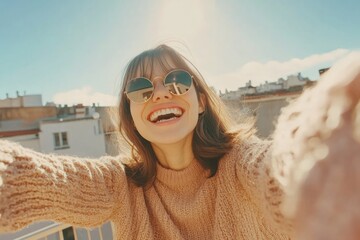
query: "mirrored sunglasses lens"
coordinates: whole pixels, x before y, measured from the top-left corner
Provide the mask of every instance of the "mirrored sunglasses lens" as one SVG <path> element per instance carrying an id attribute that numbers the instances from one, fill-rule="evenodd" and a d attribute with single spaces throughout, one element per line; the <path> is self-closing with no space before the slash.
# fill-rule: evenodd
<path id="1" fill-rule="evenodd" d="M 151 98 L 153 91 L 153 87 L 152 83 L 148 80 L 144 78 L 138 78 L 130 81 L 127 85 L 126 89 L 127 95 L 129 99 L 135 102 L 140 102 L 138 103 L 145 102 Z"/>
<path id="2" fill-rule="evenodd" d="M 170 73 L 169 73 L 166 78 L 164 82 L 165 87 L 172 93 L 176 95 L 180 95 L 185 93 L 190 89 L 192 82 L 192 78 L 190 74 L 184 71 L 174 71 Z"/>

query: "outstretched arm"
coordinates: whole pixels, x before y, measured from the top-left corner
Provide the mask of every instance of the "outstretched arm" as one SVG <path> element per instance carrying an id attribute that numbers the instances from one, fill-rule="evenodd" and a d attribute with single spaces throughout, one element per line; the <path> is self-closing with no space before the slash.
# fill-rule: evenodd
<path id="1" fill-rule="evenodd" d="M 317 86 L 304 94 L 293 104 L 285 110 L 279 119 L 279 123 L 274 136 L 273 166 L 277 177 L 282 183 L 287 197 L 283 207 L 286 215 L 294 219 L 296 235 L 297 239 L 309 240 L 314 239 L 359 239 L 360 235 L 360 130 L 360 53 L 356 53 L 343 60 L 329 70 Z"/>
<path id="2" fill-rule="evenodd" d="M 360 65 L 360 53 L 348 57 L 334 66 L 314 88 L 307 91 L 285 109 L 279 118 L 272 143 L 252 137 L 243 141 L 234 152 L 239 153 L 241 157 L 236 166 L 238 178 L 255 203 L 259 206 L 265 217 L 283 231 L 292 234 L 295 229 L 296 239 L 310 240 L 315 239 L 359 239 L 360 211 Z"/>
<path id="3" fill-rule="evenodd" d="M 119 195 L 127 186 L 124 172 L 119 159 L 108 157 L 97 159 L 82 159 L 78 158 L 43 154 L 24 148 L 17 144 L 6 141 L 0 140 L 0 232 L 15 231 L 37 220 L 50 220 L 88 227 L 98 225 L 110 219 L 113 212 Z"/>

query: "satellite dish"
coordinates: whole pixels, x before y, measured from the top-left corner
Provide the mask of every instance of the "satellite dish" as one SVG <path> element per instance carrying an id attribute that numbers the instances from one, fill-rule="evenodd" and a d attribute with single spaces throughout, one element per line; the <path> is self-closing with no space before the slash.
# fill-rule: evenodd
<path id="1" fill-rule="evenodd" d="M 92 115 L 93 119 L 99 119 L 100 118 L 100 114 L 98 112 L 94 112 Z"/>

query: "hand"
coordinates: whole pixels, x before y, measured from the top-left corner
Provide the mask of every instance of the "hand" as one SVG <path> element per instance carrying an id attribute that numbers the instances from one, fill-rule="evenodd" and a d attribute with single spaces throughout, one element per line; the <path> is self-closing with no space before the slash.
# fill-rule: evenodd
<path id="1" fill-rule="evenodd" d="M 317 153 L 318 160 L 305 177 L 299 188 L 296 211 L 294 216 L 295 222 L 296 239 L 307 240 L 315 239 L 320 240 L 344 239 L 349 240 L 360 239 L 360 55 L 344 62 L 332 72 L 322 80 L 321 86 L 325 88 L 325 96 L 317 96 L 320 98 L 324 97 L 325 107 L 314 113 L 322 117 L 323 127 L 307 138 L 312 154 L 316 150 L 322 149 Z M 317 143 L 316 147 L 310 146 L 311 138 Z M 306 158 L 311 158 L 310 154 L 305 154 Z"/>

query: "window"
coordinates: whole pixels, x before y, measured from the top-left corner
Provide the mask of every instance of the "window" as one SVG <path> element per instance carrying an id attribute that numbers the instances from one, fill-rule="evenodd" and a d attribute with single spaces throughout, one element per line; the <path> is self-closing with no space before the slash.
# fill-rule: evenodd
<path id="1" fill-rule="evenodd" d="M 73 240 L 75 239 L 73 227 L 70 227 L 62 230 L 64 238 L 62 239 L 67 240 Z"/>
<path id="2" fill-rule="evenodd" d="M 67 132 L 57 132 L 59 133 L 54 133 L 54 145 L 55 149 L 60 149 L 69 148 Z"/>

